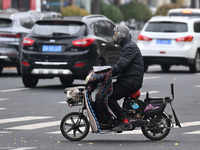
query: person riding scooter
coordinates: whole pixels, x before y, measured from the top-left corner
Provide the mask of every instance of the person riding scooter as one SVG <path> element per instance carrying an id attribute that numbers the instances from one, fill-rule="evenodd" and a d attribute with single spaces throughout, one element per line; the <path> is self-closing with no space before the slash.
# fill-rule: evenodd
<path id="1" fill-rule="evenodd" d="M 116 64 L 112 66 L 112 76 L 117 76 L 117 81 L 113 83 L 113 91 L 108 100 L 108 104 L 110 108 L 117 118 L 118 122 L 116 126 L 111 129 L 114 131 L 120 131 L 127 130 L 132 128 L 132 125 L 130 124 L 125 116 L 125 114 L 120 106 L 117 101 L 124 97 L 129 96 L 133 93 L 137 91 L 142 87 L 144 71 L 144 67 L 142 55 L 137 45 L 132 41 L 129 29 L 127 26 L 123 25 L 117 25 L 114 29 L 113 41 L 118 44 L 122 47 L 120 57 Z"/>

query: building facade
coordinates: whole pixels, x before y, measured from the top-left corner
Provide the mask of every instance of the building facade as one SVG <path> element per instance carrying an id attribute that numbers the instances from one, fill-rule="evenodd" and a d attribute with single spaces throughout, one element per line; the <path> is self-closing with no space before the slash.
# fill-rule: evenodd
<path id="1" fill-rule="evenodd" d="M 90 14 L 91 12 L 91 5 L 92 1 L 94 4 L 96 0 L 0 0 L 0 9 L 5 10 L 11 8 L 18 9 L 16 10 L 23 11 L 33 10 L 40 11 L 47 11 L 49 10 L 59 12 L 64 7 L 71 5 L 75 5 L 82 8 L 86 9 Z M 179 4 L 181 8 L 182 7 L 187 7 L 196 8 L 200 8 L 200 0 L 137 0 L 135 1 L 141 2 L 147 5 L 151 8 L 153 8 L 155 9 L 164 4 L 175 3 Z M 105 0 L 103 1 L 108 1 L 117 5 L 120 5 L 129 2 L 133 0 Z M 99 0 L 102 1 L 104 0 Z"/>

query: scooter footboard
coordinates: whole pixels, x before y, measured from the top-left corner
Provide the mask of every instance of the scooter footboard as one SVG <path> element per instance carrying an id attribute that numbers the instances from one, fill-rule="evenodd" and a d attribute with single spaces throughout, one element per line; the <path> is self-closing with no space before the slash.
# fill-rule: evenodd
<path id="1" fill-rule="evenodd" d="M 87 92 L 87 90 L 85 90 L 85 103 L 89 118 L 90 124 L 91 124 L 91 128 L 93 133 L 99 133 L 100 132 L 100 128 L 96 117 L 93 108 L 92 110 L 92 106 L 90 102 L 89 96 Z"/>

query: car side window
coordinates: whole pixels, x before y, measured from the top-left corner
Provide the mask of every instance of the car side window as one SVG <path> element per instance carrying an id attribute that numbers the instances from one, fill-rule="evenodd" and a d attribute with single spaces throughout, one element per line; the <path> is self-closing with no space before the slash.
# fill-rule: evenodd
<path id="1" fill-rule="evenodd" d="M 26 18 L 21 18 L 19 21 L 22 26 L 26 28 L 31 29 L 33 27 L 34 23 L 31 19 L 30 17 L 24 17 Z"/>
<path id="2" fill-rule="evenodd" d="M 112 22 L 106 21 L 105 20 L 106 28 L 107 26 L 106 31 L 107 36 L 111 37 L 112 38 L 114 34 L 114 31 L 113 30 L 115 26 L 113 25 L 115 24 L 110 23 Z"/>
<path id="3" fill-rule="evenodd" d="M 103 37 L 107 36 L 106 29 L 106 24 L 102 21 L 100 21 L 94 24 L 95 35 L 102 37 Z"/>
<path id="4" fill-rule="evenodd" d="M 200 22 L 195 22 L 194 25 L 194 32 L 200 33 Z"/>
<path id="5" fill-rule="evenodd" d="M 11 27 L 12 25 L 12 21 L 8 19 L 0 19 L 0 28 L 2 28 Z"/>

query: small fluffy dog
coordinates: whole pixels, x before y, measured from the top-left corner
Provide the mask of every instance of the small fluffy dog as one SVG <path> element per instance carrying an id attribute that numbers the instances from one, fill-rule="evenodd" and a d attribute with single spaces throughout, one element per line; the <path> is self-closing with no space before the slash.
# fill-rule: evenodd
<path id="1" fill-rule="evenodd" d="M 86 87 L 80 86 L 76 87 L 73 87 L 67 88 L 66 87 L 64 93 L 66 93 L 67 102 L 70 107 L 74 106 L 81 105 L 83 104 L 83 100 L 84 96 L 83 92 L 85 88 Z"/>

